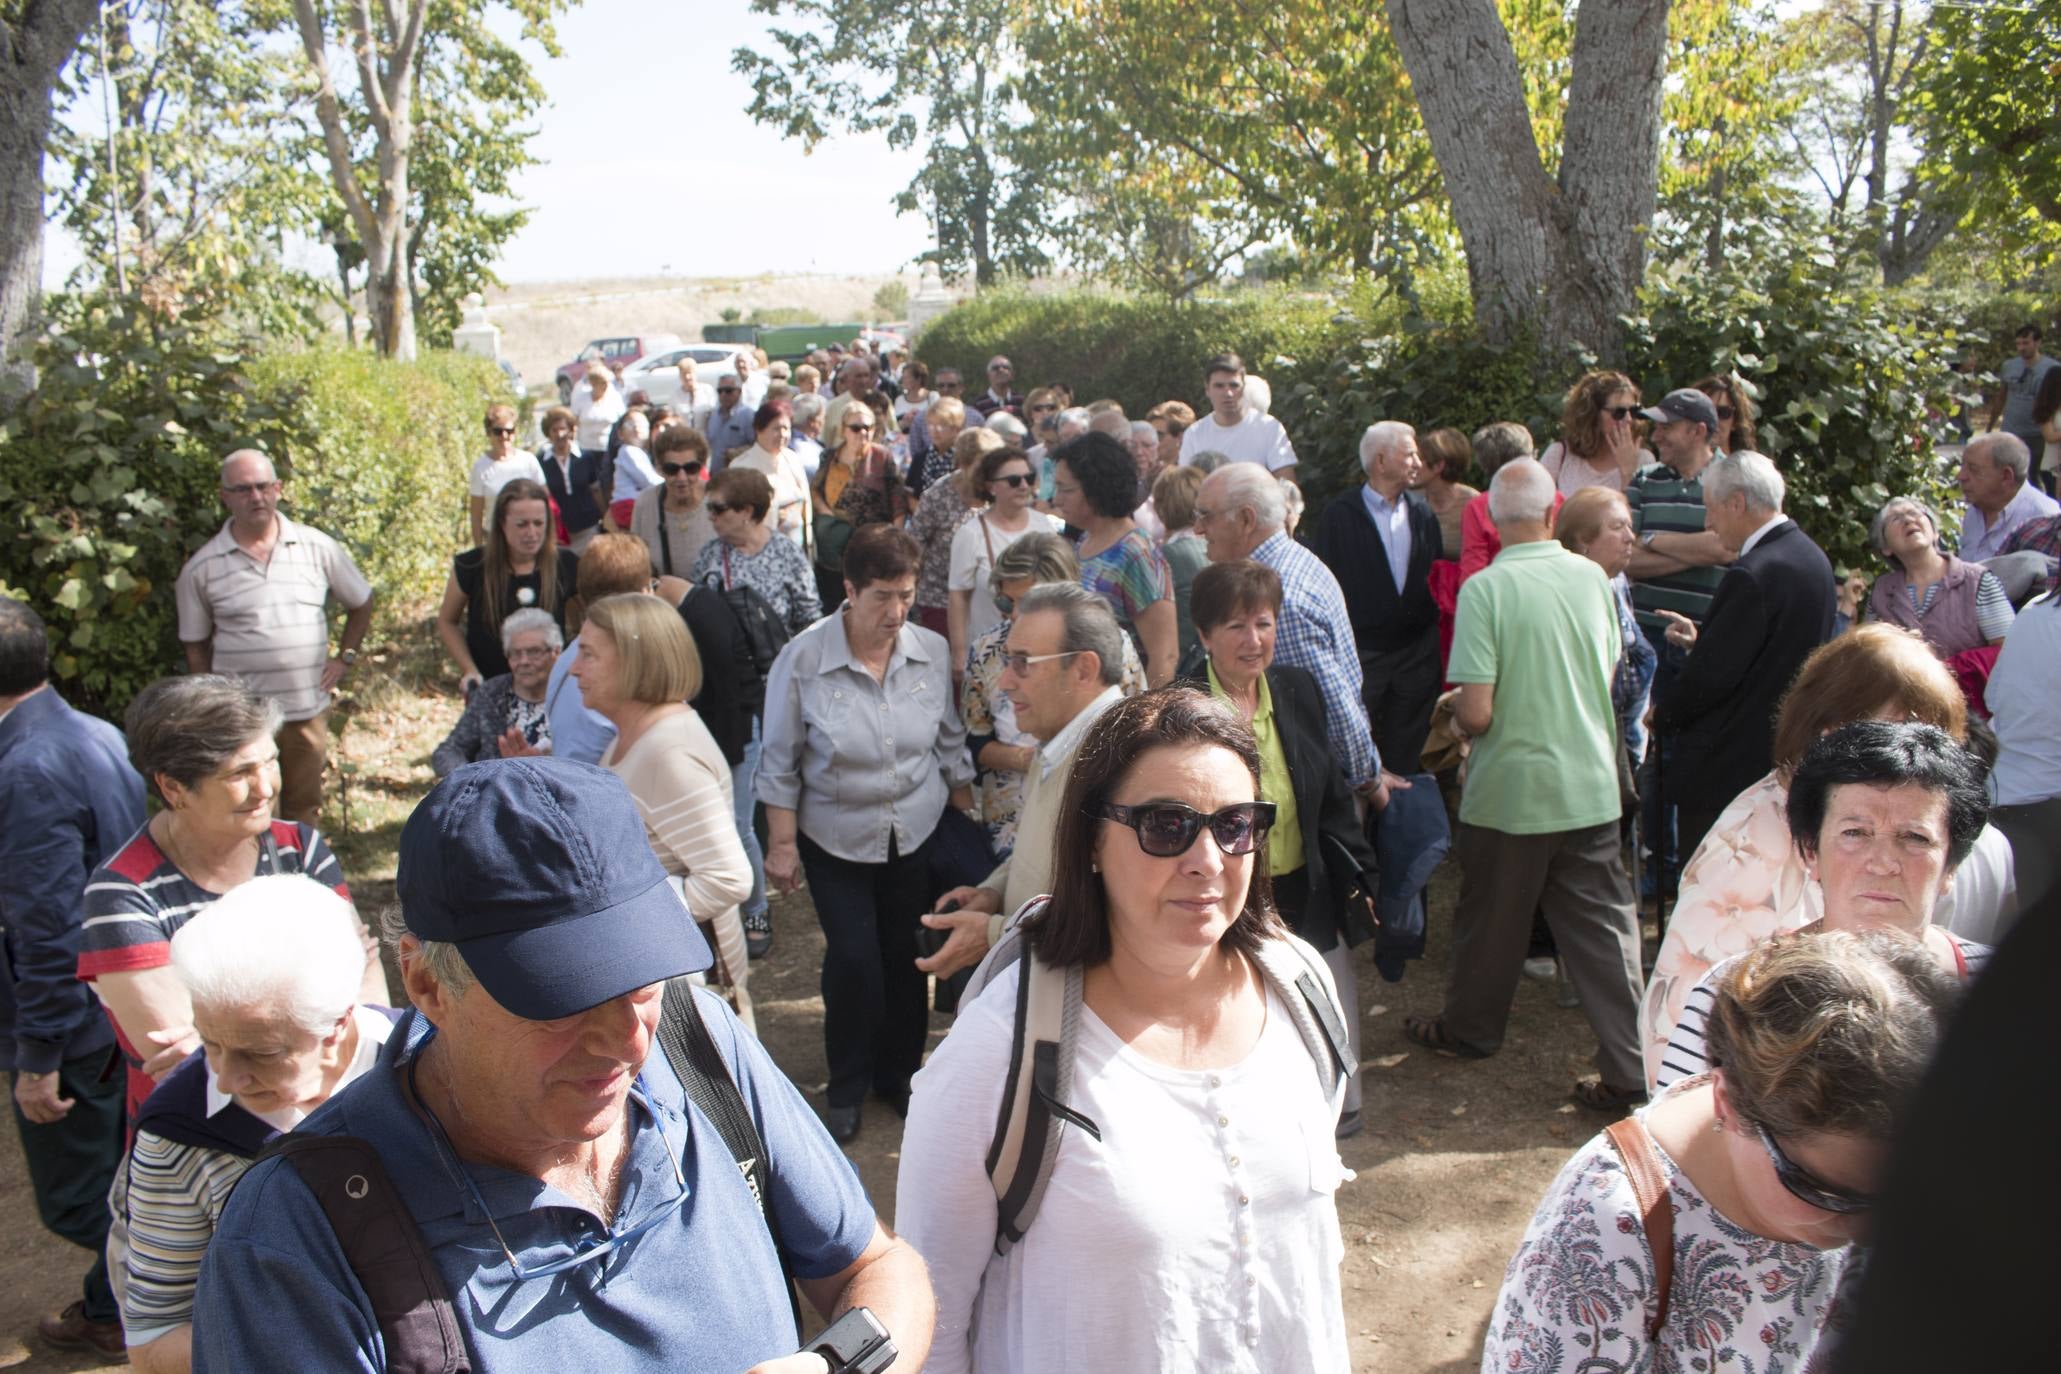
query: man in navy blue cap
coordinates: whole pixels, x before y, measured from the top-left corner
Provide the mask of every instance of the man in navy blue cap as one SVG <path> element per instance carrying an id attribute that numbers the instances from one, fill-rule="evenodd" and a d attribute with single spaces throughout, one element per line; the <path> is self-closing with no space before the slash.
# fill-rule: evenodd
<path id="1" fill-rule="evenodd" d="M 653 1053 L 664 981 L 707 968 L 712 954 L 649 849 L 635 805 L 617 777 L 592 766 L 538 757 L 467 765 L 436 786 L 404 826 L 397 883 L 401 912 L 387 922 L 414 1011 L 387 1045 L 380 1066 L 316 1111 L 296 1133 L 360 1136 L 375 1147 L 449 1291 L 474 1370 L 683 1368 L 785 1374 L 831 1370 L 823 1355 L 798 1352 L 778 1254 L 744 1177 L 711 1120 L 689 1101 L 663 1053 Z M 290 1164 L 267 1159 L 243 1176 L 210 1246 L 196 1294 L 195 1370 L 308 1368 L 380 1371 L 390 1366 L 378 1323 L 319 1203 Z M 826 1316 L 864 1305 L 889 1330 L 907 1370 L 923 1364 L 935 1310 L 921 1258 L 880 1225 L 851 1167 L 801 1097 L 718 998 L 697 989 L 694 999 L 748 1107 L 767 1156 L 764 1173 L 787 1258 L 806 1296 Z"/>

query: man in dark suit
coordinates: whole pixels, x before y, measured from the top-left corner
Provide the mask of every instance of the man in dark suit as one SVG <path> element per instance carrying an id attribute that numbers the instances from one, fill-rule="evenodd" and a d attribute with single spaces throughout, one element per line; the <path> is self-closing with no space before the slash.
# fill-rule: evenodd
<path id="1" fill-rule="evenodd" d="M 1413 428 L 1400 422 L 1386 421 L 1369 426 L 1359 445 L 1366 484 L 1329 502 L 1319 522 L 1314 549 L 1341 585 L 1364 676 L 1363 697 L 1373 738 L 1381 757 L 1398 773 L 1415 772 L 1442 678 L 1438 637 L 1438 614 L 1428 586 L 1431 563 L 1444 555 L 1437 518 L 1423 499 L 1408 489 L 1421 470 Z"/>
<path id="2" fill-rule="evenodd" d="M 1721 580 L 1701 629 L 1686 617 L 1664 611 L 1668 639 L 1689 652 L 1676 685 L 1657 715 L 1657 728 L 1678 738 L 1664 778 L 1667 797 L 1678 809 L 1678 853 L 1690 856 L 1732 798 L 1770 771 L 1774 720 L 1782 697 L 1807 656 L 1832 635 L 1837 593 L 1829 560 L 1801 528 L 1781 513 L 1786 484 L 1770 460 L 1755 452 L 1737 452 L 1711 462 L 1702 479 L 1707 526 L 1736 557 Z"/>

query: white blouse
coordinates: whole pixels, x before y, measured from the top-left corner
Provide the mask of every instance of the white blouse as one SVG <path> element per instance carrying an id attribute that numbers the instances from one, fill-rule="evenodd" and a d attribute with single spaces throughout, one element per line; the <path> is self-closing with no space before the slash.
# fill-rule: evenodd
<path id="1" fill-rule="evenodd" d="M 1270 993 L 1263 1034 L 1237 1067 L 1191 1072 L 1158 1064 L 1134 1052 L 1085 1007 L 1069 1104 L 1098 1123 L 1101 1141 L 1072 1126 L 1062 1130 L 1047 1192 L 1026 1237 L 1001 1258 L 993 1255 L 997 1204 L 985 1168 L 1007 1070 L 1017 975 L 1011 968 L 961 1010 L 951 1032 L 915 1079 L 898 1181 L 896 1229 L 927 1260 L 939 1305 L 930 1374 L 1041 1374 L 1061 1370 L 1264 1372 L 1349 1370 L 1340 1281 L 1343 1247 L 1333 1195 L 1347 1175 L 1333 1137 L 1336 1109 L 1322 1094 L 1306 1047 L 1287 1012 Z"/>

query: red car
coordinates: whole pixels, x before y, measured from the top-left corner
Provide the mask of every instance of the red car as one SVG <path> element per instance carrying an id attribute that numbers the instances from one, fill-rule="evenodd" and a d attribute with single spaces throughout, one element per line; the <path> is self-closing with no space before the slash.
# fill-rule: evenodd
<path id="1" fill-rule="evenodd" d="M 592 362 L 601 361 L 619 376 L 625 367 L 647 355 L 681 346 L 681 338 L 673 333 L 642 336 L 623 336 L 595 339 L 585 346 L 573 361 L 562 365 L 556 371 L 557 390 L 561 404 L 569 404 L 571 396 Z"/>

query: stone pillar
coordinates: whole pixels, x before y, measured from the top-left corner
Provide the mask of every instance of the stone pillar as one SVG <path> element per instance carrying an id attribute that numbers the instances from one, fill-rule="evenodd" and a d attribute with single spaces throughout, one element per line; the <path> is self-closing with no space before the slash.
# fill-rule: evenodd
<path id="1" fill-rule="evenodd" d="M 924 260 L 919 287 L 909 302 L 909 318 L 911 341 L 915 339 L 929 322 L 949 310 L 954 302 L 946 290 L 935 260 Z"/>
<path id="2" fill-rule="evenodd" d="M 470 293 L 464 298 L 462 324 L 454 331 L 453 344 L 457 351 L 496 361 L 500 358 L 500 330 L 488 320 L 482 296 L 478 293 Z"/>

